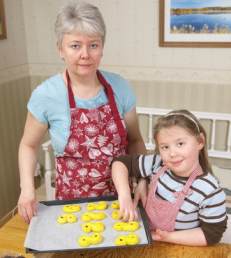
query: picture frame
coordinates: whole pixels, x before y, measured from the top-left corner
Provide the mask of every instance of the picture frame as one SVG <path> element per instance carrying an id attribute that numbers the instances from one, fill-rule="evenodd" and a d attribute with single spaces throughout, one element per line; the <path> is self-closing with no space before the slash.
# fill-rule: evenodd
<path id="1" fill-rule="evenodd" d="M 0 40 L 5 39 L 6 39 L 7 35 L 6 30 L 5 13 L 4 6 L 4 0 L 0 0 Z"/>
<path id="2" fill-rule="evenodd" d="M 215 47 L 220 48 L 231 47 L 231 1 L 227 0 L 222 1 L 218 0 L 215 1 L 209 0 L 200 1 L 196 0 L 159 0 L 159 47 L 204 47 L 211 48 Z"/>

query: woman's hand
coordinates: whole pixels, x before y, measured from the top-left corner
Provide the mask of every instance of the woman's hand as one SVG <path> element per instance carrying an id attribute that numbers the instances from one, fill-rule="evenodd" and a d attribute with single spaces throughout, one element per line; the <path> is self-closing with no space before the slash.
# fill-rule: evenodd
<path id="1" fill-rule="evenodd" d="M 32 190 L 22 191 L 21 192 L 18 202 L 18 212 L 20 216 L 22 216 L 25 221 L 25 222 L 29 224 L 32 217 L 36 215 L 37 211 L 37 204 L 35 196 L 35 192 Z"/>
<path id="2" fill-rule="evenodd" d="M 120 218 L 125 221 L 132 221 L 137 220 L 138 216 L 136 209 L 136 207 L 133 202 L 130 196 L 131 195 L 125 195 L 123 196 L 119 196 L 118 201 L 119 199 L 120 209 Z"/>
<path id="3" fill-rule="evenodd" d="M 144 207 L 145 207 L 146 201 L 147 200 L 148 186 L 146 179 L 141 178 L 138 183 L 134 191 L 134 206 L 136 207 L 138 204 L 139 200 L 141 200 Z"/>
<path id="4" fill-rule="evenodd" d="M 47 131 L 49 125 L 39 122 L 29 111 L 28 113 L 24 130 L 24 133 L 19 146 L 19 161 L 20 181 L 21 193 L 18 202 L 18 210 L 19 214 L 23 217 L 26 222 L 29 223 L 31 219 L 36 213 L 36 204 L 34 184 L 34 172 L 36 167 L 37 161 L 37 154 L 38 150 L 43 138 Z"/>

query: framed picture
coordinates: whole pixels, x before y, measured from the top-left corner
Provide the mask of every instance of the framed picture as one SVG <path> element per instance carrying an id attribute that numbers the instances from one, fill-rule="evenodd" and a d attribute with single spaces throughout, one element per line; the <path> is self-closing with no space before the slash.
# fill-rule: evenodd
<path id="1" fill-rule="evenodd" d="M 231 0 L 159 0 L 159 23 L 160 27 L 159 36 L 159 45 L 162 47 L 231 47 Z"/>
<path id="2" fill-rule="evenodd" d="M 6 30 L 5 15 L 4 8 L 4 4 L 3 0 L 0 0 L 0 40 L 3 39 L 7 38 L 6 37 Z"/>

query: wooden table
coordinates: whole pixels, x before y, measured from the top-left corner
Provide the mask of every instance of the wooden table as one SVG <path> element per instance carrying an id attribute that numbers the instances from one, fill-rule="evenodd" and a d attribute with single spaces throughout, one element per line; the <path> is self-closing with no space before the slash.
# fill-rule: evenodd
<path id="1" fill-rule="evenodd" d="M 61 253 L 51 254 L 46 253 L 33 255 L 34 254 L 26 254 L 23 245 L 28 225 L 23 222 L 19 215 L 14 215 L 0 230 L 0 257 L 8 253 L 13 254 L 20 254 L 28 258 L 32 257 L 41 258 L 76 258 L 80 257 L 93 258 L 136 258 L 140 257 L 145 258 L 227 258 L 227 257 L 231 258 L 231 245 L 223 244 L 219 244 L 214 246 L 206 247 L 191 247 L 171 244 L 165 243 L 156 242 L 148 246 L 142 247 L 117 248 L 113 249 L 108 249 L 96 251 L 76 252 L 65 252 Z"/>

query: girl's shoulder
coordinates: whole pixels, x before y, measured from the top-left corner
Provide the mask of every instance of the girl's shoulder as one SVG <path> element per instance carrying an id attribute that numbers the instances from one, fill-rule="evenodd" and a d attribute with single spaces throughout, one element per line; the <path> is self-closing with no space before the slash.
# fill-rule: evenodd
<path id="1" fill-rule="evenodd" d="M 198 189 L 201 189 L 204 193 L 209 194 L 213 192 L 215 192 L 221 189 L 218 179 L 209 172 L 205 174 L 196 178 L 197 179 L 193 182 L 193 186 Z"/>
<path id="2" fill-rule="evenodd" d="M 219 186 L 219 182 L 217 178 L 218 177 L 215 177 L 212 173 L 208 172 L 202 176 L 203 179 L 207 181 L 212 183 L 218 187 Z"/>

